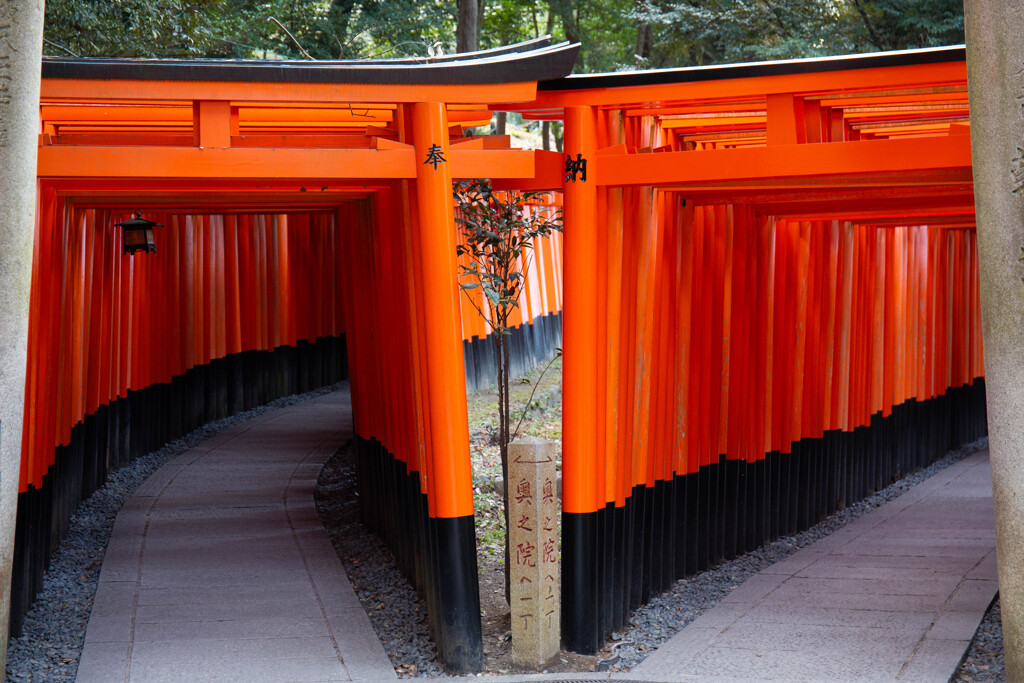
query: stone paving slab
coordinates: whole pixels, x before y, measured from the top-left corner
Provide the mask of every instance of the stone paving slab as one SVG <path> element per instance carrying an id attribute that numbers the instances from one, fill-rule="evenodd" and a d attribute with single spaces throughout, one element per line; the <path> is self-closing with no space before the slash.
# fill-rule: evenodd
<path id="1" fill-rule="evenodd" d="M 997 590 L 990 472 L 987 449 L 958 462 L 891 502 L 865 515 L 833 534 L 752 577 L 661 647 L 630 673 L 610 677 L 641 681 L 946 681 L 954 673 Z"/>
<path id="2" fill-rule="evenodd" d="M 246 421 L 181 455 L 152 476 L 120 512 L 104 562 L 78 675 L 80 681 L 392 681 L 397 677 L 351 587 L 313 508 L 312 487 L 321 465 L 352 429 L 347 395 L 339 392 Z M 753 576 L 628 673 L 545 674 L 488 677 L 497 683 L 632 681 L 636 683 L 682 681 L 947 681 L 959 662 L 997 589 L 988 452 L 981 452 L 954 465 L 819 542 Z"/>
<path id="3" fill-rule="evenodd" d="M 351 410 L 347 392 L 336 392 L 243 422 L 179 456 L 149 478 L 119 513 L 104 560 L 78 672 L 78 681 L 389 681 L 397 677 L 354 592 L 314 510 L 313 487 L 323 461 L 351 434 Z"/>

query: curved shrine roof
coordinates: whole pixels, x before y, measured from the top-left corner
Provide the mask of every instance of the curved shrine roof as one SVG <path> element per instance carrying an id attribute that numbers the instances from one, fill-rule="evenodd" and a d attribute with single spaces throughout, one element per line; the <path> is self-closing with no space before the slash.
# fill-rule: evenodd
<path id="1" fill-rule="evenodd" d="M 946 47 L 783 60 L 635 71 L 571 75 L 567 77 L 538 84 L 538 90 L 556 91 L 668 84 L 743 78 L 844 71 L 873 68 L 958 62 L 966 61 L 965 46 L 959 45 Z"/>
<path id="2" fill-rule="evenodd" d="M 581 45 L 565 42 L 552 45 L 549 36 L 535 40 L 489 50 L 427 58 L 409 58 L 378 60 L 341 60 L 327 61 L 299 60 L 165 59 L 140 59 L 43 57 L 42 73 L 43 79 L 103 79 L 282 82 L 287 83 L 350 83 L 450 85 L 538 81 L 558 79 L 571 73 Z"/>

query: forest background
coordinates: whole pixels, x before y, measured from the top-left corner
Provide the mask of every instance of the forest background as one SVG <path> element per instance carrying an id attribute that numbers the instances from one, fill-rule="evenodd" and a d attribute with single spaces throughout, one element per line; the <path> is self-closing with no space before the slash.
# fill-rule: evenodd
<path id="1" fill-rule="evenodd" d="M 576 73 L 615 71 L 846 54 L 963 43 L 963 11 L 961 0 L 260 0 L 46 0 L 45 53 L 54 55 L 179 58 L 360 59 L 398 57 L 422 57 L 491 48 L 550 34 L 556 39 L 583 43 Z"/>

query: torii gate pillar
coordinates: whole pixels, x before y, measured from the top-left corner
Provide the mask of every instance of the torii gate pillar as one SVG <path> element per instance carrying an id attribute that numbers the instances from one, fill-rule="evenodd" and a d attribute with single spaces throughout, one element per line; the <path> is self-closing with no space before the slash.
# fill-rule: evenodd
<path id="1" fill-rule="evenodd" d="M 597 141 L 595 113 L 593 107 L 567 107 L 565 111 L 564 146 L 567 158 L 564 181 L 564 246 L 563 377 L 565 397 L 563 412 L 563 541 L 562 564 L 563 582 L 570 582 L 576 590 L 563 592 L 562 631 L 566 649 L 591 655 L 598 649 L 597 606 L 598 592 L 594 568 L 597 563 L 594 528 L 598 503 L 596 476 L 599 460 L 597 450 L 597 335 L 593 328 L 596 311 L 595 279 L 597 256 L 597 231 L 603 227 L 596 225 L 597 190 L 593 167 Z M 586 162 L 591 166 L 587 178 Z"/>
<path id="2" fill-rule="evenodd" d="M 444 628 L 435 630 L 442 661 L 454 672 L 475 672 L 481 670 L 483 662 L 473 511 L 471 469 L 468 439 L 468 418 L 465 389 L 465 371 L 461 340 L 461 328 L 448 126 L 443 103 L 429 102 L 412 105 L 412 124 L 417 167 L 415 198 L 419 235 L 418 244 L 422 278 L 422 297 L 426 360 L 426 380 L 429 405 L 427 419 L 429 439 L 428 450 L 432 463 L 432 521 L 435 526 L 436 557 L 448 559 L 444 567 L 437 567 L 437 616 L 433 617 L 444 622 Z"/>

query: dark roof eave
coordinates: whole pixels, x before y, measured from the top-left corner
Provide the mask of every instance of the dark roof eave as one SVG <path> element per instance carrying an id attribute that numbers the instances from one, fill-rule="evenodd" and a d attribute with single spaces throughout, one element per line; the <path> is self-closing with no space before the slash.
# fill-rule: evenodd
<path id="1" fill-rule="evenodd" d="M 177 60 L 44 57 L 42 67 L 42 78 L 67 79 L 282 82 L 287 83 L 337 83 L 403 85 L 460 85 L 538 81 L 562 78 L 572 72 L 581 45 L 565 43 L 550 46 L 542 39 L 525 44 L 532 47 L 541 44 L 539 48 L 519 51 L 513 46 L 467 55 L 451 55 L 414 63 L 409 60 L 347 61 Z"/>
<path id="2" fill-rule="evenodd" d="M 965 46 L 956 46 L 899 51 L 801 59 L 690 67 L 642 71 L 573 75 L 560 79 L 538 84 L 538 90 L 558 91 L 681 83 L 782 75 L 787 75 L 936 63 L 966 61 Z"/>

